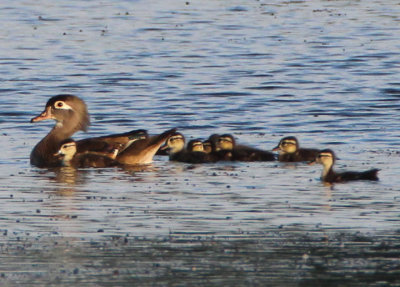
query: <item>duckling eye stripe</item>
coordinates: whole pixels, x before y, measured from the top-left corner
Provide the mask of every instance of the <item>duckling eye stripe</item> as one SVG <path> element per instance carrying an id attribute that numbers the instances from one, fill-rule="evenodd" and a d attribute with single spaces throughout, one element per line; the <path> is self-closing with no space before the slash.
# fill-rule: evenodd
<path id="1" fill-rule="evenodd" d="M 332 155 L 330 154 L 321 154 L 318 156 L 323 157 L 332 157 Z"/>
<path id="2" fill-rule="evenodd" d="M 297 143 L 295 141 L 287 140 L 283 142 L 283 145 L 290 144 L 296 145 L 295 144 Z"/>
<path id="3" fill-rule="evenodd" d="M 61 148 L 61 149 L 65 149 L 75 146 L 75 144 L 73 143 L 69 143 L 71 144 L 64 144 Z"/>
<path id="4" fill-rule="evenodd" d="M 183 138 L 180 136 L 172 136 L 174 137 L 170 137 L 170 141 L 173 141 L 178 140 Z"/>

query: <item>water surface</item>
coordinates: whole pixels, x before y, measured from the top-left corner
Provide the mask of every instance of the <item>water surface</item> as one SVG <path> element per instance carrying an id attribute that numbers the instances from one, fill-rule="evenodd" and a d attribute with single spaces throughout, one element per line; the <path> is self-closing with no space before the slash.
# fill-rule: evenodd
<path id="1" fill-rule="evenodd" d="M 398 122 L 400 89 L 400 17 L 400 5 L 394 1 L 174 1 L 59 1 L 55 3 L 45 0 L 34 2 L 6 2 L 1 5 L 0 55 L 0 124 L 1 128 L 0 185 L 0 280 L 2 285 L 18 286 L 71 285 L 115 286 L 148 285 L 266 285 L 305 286 L 370 285 L 375 286 L 400 285 L 399 226 L 400 219 Z M 159 155 L 151 166 L 131 169 L 116 168 L 72 170 L 67 168 L 48 170 L 29 166 L 29 155 L 32 148 L 49 130 L 53 122 L 30 124 L 28 120 L 42 111 L 48 98 L 61 92 L 81 96 L 88 104 L 93 124 L 87 133 L 76 133 L 76 139 L 141 128 L 155 134 L 176 126 L 187 138 L 205 138 L 214 133 L 232 133 L 240 143 L 271 150 L 283 136 L 296 135 L 304 147 L 332 148 L 340 158 L 336 169 L 380 168 L 380 182 L 357 182 L 326 187 L 319 180 L 321 167 L 301 164 L 259 163 L 220 163 L 205 165 L 192 165 L 170 162 Z"/>

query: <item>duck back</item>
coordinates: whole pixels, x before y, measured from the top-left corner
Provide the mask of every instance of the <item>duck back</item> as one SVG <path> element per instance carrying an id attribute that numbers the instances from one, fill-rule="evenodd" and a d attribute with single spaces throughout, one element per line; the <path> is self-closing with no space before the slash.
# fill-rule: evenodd
<path id="1" fill-rule="evenodd" d="M 361 180 L 375 180 L 375 181 L 379 180 L 377 174 L 379 170 L 379 169 L 371 169 L 366 171 L 360 172 L 356 172 L 348 171 L 350 172 L 345 172 L 338 174 L 340 178 L 342 181 Z"/>
<path id="2" fill-rule="evenodd" d="M 282 162 L 293 162 L 310 161 L 314 160 L 317 155 L 318 155 L 319 151 L 318 149 L 305 149 L 301 148 L 296 151 L 297 152 L 291 153 L 284 153 L 279 155 L 278 159 Z"/>
<path id="3" fill-rule="evenodd" d="M 275 155 L 271 152 L 266 151 L 246 146 L 238 145 L 232 151 L 232 153 L 231 160 L 236 161 L 274 161 L 275 159 Z"/>

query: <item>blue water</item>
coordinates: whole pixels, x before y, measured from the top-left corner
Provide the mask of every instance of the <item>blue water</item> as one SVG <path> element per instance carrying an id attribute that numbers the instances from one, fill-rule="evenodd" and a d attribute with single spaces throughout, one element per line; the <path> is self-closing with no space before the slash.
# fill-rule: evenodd
<path id="1" fill-rule="evenodd" d="M 400 5 L 395 1 L 119 1 L 43 1 L 28 3 L 7 1 L 0 5 L 0 119 L 2 151 L 0 155 L 0 243 L 1 247 L 0 280 L 5 284 L 77 284 L 81 282 L 111 286 L 132 284 L 132 273 L 142 285 L 171 284 L 176 276 L 173 270 L 183 272 L 182 284 L 206 285 L 272 282 L 289 285 L 320 279 L 311 269 L 318 260 L 342 252 L 344 256 L 338 265 L 321 260 L 323 266 L 336 266 L 323 279 L 332 284 L 337 282 L 335 273 L 344 279 L 358 264 L 348 261 L 348 254 L 360 253 L 385 243 L 390 251 L 385 260 L 378 254 L 360 258 L 359 276 L 339 283 L 400 283 L 381 266 L 399 267 L 398 246 L 400 198 L 399 191 L 400 156 L 398 118 L 400 107 Z M 379 182 L 357 182 L 326 187 L 319 180 L 322 167 L 273 163 L 220 163 L 195 166 L 170 162 L 164 157 L 156 157 L 152 166 L 135 170 L 124 170 L 120 168 L 54 171 L 29 166 L 29 155 L 32 148 L 49 130 L 54 122 L 30 124 L 29 119 L 41 112 L 50 96 L 68 92 L 81 97 L 88 104 L 92 125 L 87 133 L 76 133 L 76 139 L 143 128 L 153 135 L 176 126 L 187 138 L 206 138 L 213 133 L 232 133 L 239 143 L 272 150 L 283 136 L 296 135 L 303 147 L 332 148 L 339 157 L 336 169 L 362 170 L 372 167 L 381 169 Z M 307 237 L 313 248 L 320 248 L 320 238 L 327 238 L 339 249 L 328 250 L 325 257 L 292 243 Z M 249 261 L 271 259 L 261 273 Z M 295 275 L 286 277 L 293 261 L 300 260 Z M 175 249 L 179 258 L 161 257 Z M 195 259 L 186 253 L 201 248 Z M 274 248 L 278 238 L 283 239 L 278 252 Z M 357 236 L 364 236 L 370 244 L 363 245 Z M 115 244 L 109 253 L 100 247 Z M 384 274 L 372 279 L 363 274 Z M 127 250 L 138 256 L 125 258 Z M 219 261 L 224 265 L 212 273 Z M 101 256 L 116 258 L 111 263 Z M 243 250 L 236 254 L 225 249 Z M 278 256 L 268 257 L 272 249 Z"/>

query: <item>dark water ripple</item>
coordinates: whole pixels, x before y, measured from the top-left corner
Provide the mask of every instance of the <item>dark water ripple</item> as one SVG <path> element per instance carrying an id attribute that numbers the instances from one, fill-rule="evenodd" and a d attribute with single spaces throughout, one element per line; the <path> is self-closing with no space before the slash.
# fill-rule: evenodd
<path id="1" fill-rule="evenodd" d="M 297 286 L 399 286 L 399 155 L 398 120 L 400 87 L 399 38 L 399 4 L 381 1 L 293 1 L 264 3 L 257 1 L 201 2 L 171 0 L 166 2 L 130 1 L 104 2 L 6 3 L 0 11 L 1 32 L 0 59 L 0 143 L 2 150 L 0 157 L 0 285 L 10 286 L 77 285 L 101 286 L 208 285 L 260 285 Z M 304 147 L 332 147 L 338 155 L 337 169 L 355 169 L 380 168 L 380 181 L 376 183 L 361 182 L 325 187 L 319 180 L 321 167 L 300 164 L 260 163 L 220 163 L 201 166 L 171 163 L 164 157 L 157 157 L 153 166 L 127 169 L 47 170 L 29 166 L 29 152 L 51 127 L 50 121 L 31 125 L 30 119 L 41 112 L 49 97 L 61 93 L 80 95 L 88 104 L 93 124 L 88 133 L 76 133 L 76 139 L 142 128 L 154 134 L 176 126 L 189 138 L 206 138 L 213 133 L 233 133 L 239 142 L 270 150 L 286 135 L 296 135 Z"/>

